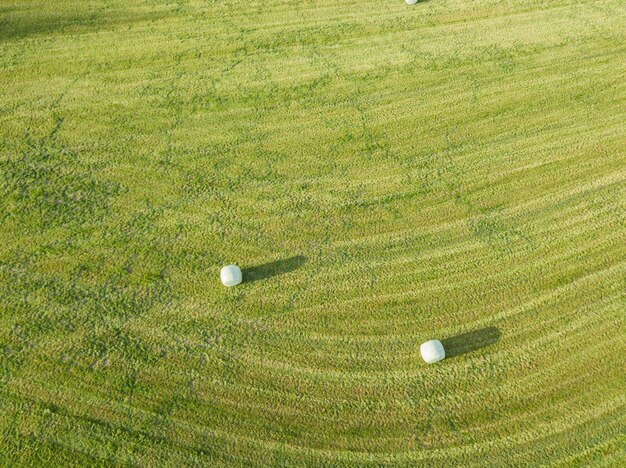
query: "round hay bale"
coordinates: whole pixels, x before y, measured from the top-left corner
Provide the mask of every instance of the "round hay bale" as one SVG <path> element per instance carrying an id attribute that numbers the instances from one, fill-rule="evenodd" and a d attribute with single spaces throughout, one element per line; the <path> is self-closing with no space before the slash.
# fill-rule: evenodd
<path id="1" fill-rule="evenodd" d="M 445 357 L 445 352 L 444 348 L 442 344 L 439 340 L 431 340 L 424 343 L 420 345 L 420 351 L 421 355 L 425 362 L 429 364 L 435 363 L 444 359 Z"/>
<path id="2" fill-rule="evenodd" d="M 242 273 L 240 269 L 237 265 L 229 265 L 222 268 L 220 275 L 222 283 L 227 287 L 231 287 L 236 285 L 242 282 Z"/>

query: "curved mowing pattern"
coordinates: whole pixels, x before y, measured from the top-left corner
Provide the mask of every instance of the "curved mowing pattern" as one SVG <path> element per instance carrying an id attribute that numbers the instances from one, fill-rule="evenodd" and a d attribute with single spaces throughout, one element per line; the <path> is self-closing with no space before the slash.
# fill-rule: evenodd
<path id="1" fill-rule="evenodd" d="M 427 465 L 624 464 L 626 419 L 626 214 L 626 12 L 623 1 L 429 0 L 408 8 L 403 0 L 229 1 L 0 1 L 0 464 L 81 464 L 98 461 L 155 465 Z M 441 339 L 449 357 L 428 367 L 419 356 L 419 343 Z M 245 283 L 228 290 L 218 280 L 221 266 L 233 263 L 242 267 Z"/>

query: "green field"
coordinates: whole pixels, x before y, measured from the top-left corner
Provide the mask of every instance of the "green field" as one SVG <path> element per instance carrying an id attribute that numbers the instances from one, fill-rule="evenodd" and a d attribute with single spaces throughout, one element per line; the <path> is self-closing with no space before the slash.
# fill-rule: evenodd
<path id="1" fill-rule="evenodd" d="M 408 7 L 403 0 L 73 0 L 0 0 L 0 465 L 71 466 L 84 464 L 286 466 L 418 465 L 422 466 L 625 465 L 626 459 L 626 4 L 623 0 L 429 0 Z M 419 355 L 419 344 L 433 338 L 443 340 L 448 359 L 428 366 Z M 226 289 L 219 281 L 220 268 L 232 262 L 244 269 L 244 284 Z"/>

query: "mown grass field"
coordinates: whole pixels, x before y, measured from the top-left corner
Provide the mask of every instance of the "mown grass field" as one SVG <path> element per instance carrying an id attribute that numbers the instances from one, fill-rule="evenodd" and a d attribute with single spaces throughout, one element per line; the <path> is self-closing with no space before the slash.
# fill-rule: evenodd
<path id="1" fill-rule="evenodd" d="M 626 454 L 626 5 L 621 0 L 428 0 L 409 8 L 403 0 L 227 1 L 196 0 L 72 1 L 0 0 L 0 465 L 70 466 L 97 463 L 182 466 L 189 465 L 466 465 L 514 466 L 537 464 L 624 466 Z M 449 358 L 429 367 L 419 356 L 419 343 L 436 337 L 444 342 Z M 219 268 L 231 262 L 243 267 L 245 283 L 229 290 L 219 283 Z"/>

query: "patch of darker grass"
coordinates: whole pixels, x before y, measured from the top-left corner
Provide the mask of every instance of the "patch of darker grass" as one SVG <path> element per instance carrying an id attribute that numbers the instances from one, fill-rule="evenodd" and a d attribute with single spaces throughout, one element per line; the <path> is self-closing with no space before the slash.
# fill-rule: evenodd
<path id="1" fill-rule="evenodd" d="M 81 224 L 101 219 L 107 212 L 110 198 L 121 190 L 119 185 L 97 179 L 89 168 L 81 164 L 79 154 L 60 141 L 58 133 L 63 123 L 62 117 L 56 117 L 54 126 L 43 138 L 36 140 L 28 133 L 25 148 L 16 156 L 0 162 L 0 220 L 14 219 L 21 225 L 33 226 L 43 230 L 51 227 Z"/>
<path id="2" fill-rule="evenodd" d="M 156 362 L 159 358 L 161 353 L 151 344 L 134 333 L 122 327 L 116 326 L 106 328 L 103 332 L 90 334 L 85 344 L 85 351 L 91 358 L 102 358 L 111 354 L 117 355 L 126 362 L 132 362 L 151 363 Z"/>
<path id="3" fill-rule="evenodd" d="M 0 280 L 6 287 L 0 288 L 0 310 L 3 327 L 20 331 L 17 336 L 0 333 L 0 348 L 5 350 L 0 357 L 3 382 L 8 382 L 17 372 L 28 371 L 28 356 L 30 352 L 45 353 L 43 347 L 47 337 L 64 336 L 63 350 L 56 352 L 67 362 L 83 368 L 100 369 L 93 362 L 106 362 L 115 358 L 140 365 L 151 365 L 159 359 L 161 350 L 126 325 L 128 320 L 142 316 L 156 306 L 166 304 L 172 300 L 172 287 L 168 279 L 167 270 L 171 262 L 171 237 L 168 233 L 154 232 L 154 224 L 162 213 L 159 209 L 149 208 L 137 214 L 128 222 L 105 234 L 105 241 L 117 258 L 127 259 L 117 268 L 110 268 L 105 272 L 101 271 L 97 258 L 93 259 L 94 268 L 86 274 L 82 264 L 71 270 L 58 273 L 47 273 L 41 269 L 40 256 L 23 254 L 16 252 L 6 254 L 0 261 Z M 138 268 L 142 273 L 134 274 Z"/>

